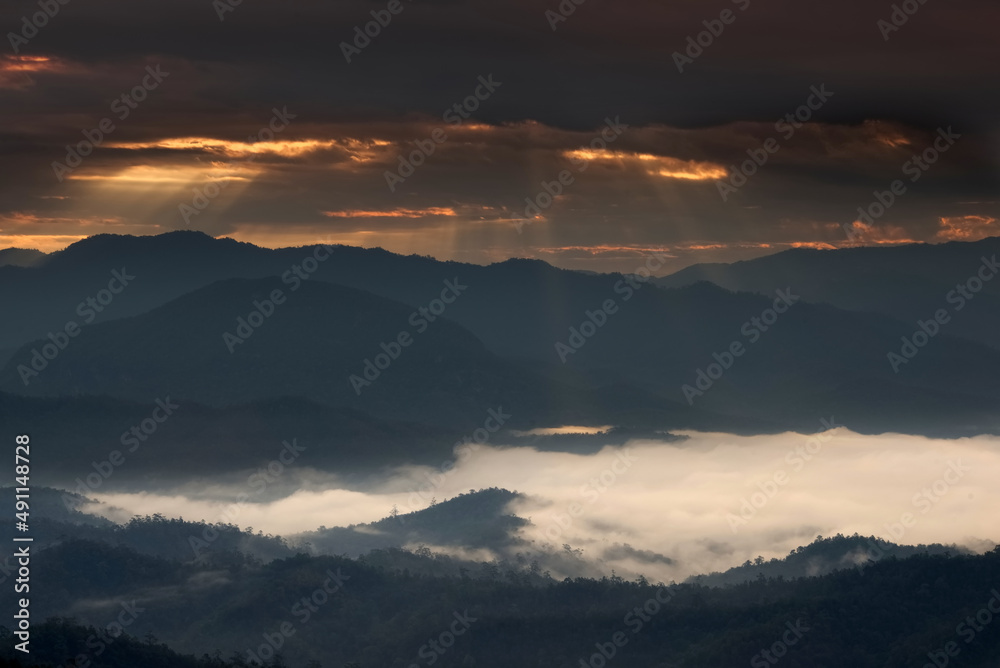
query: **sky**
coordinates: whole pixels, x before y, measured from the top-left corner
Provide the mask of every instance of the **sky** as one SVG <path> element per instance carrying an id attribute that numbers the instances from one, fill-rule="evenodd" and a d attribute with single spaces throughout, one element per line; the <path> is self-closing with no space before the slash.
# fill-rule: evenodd
<path id="1" fill-rule="evenodd" d="M 698 262 L 732 262 L 792 248 L 971 240 L 999 234 L 999 47 L 994 35 L 1000 7 L 992 0 L 881 2 L 850 0 L 834 3 L 764 0 L 671 1 L 627 0 L 381 0 L 295 1 L 178 0 L 156 3 L 69 0 L 42 16 L 38 1 L 6 0 L 0 14 L 0 245 L 55 251 L 91 234 L 149 235 L 187 228 L 276 248 L 325 241 L 480 263 L 530 256 L 567 268 L 627 272 L 652 252 L 670 256 L 665 272 Z"/>
<path id="2" fill-rule="evenodd" d="M 498 486 L 523 493 L 506 510 L 532 522 L 520 535 L 537 547 L 547 544 L 559 551 L 564 543 L 583 551 L 583 558 L 623 574 L 640 574 L 667 582 L 737 566 L 756 557 L 779 558 L 821 536 L 860 534 L 899 544 L 956 544 L 980 553 L 996 546 L 996 512 L 1000 499 L 994 472 L 1000 464 L 998 438 L 991 436 L 949 440 L 894 434 L 860 435 L 838 426 L 834 415 L 826 418 L 834 428 L 817 435 L 790 433 L 750 437 L 685 431 L 683 441 L 636 440 L 589 455 L 538 451 L 532 448 L 485 445 L 468 457 L 460 457 L 444 477 L 434 467 L 402 467 L 360 484 L 309 468 L 309 450 L 270 480 L 270 501 L 232 506 L 242 495 L 257 496 L 248 471 L 217 479 L 192 480 L 178 487 L 132 493 L 100 493 L 92 496 L 106 504 L 85 509 L 107 514 L 118 520 L 155 513 L 212 523 L 223 521 L 292 538 L 296 532 L 375 521 L 387 517 L 394 504 L 402 514 L 428 507 L 432 495 L 439 502 L 472 490 Z M 454 552 L 447 546 L 431 546 L 435 552 Z"/>

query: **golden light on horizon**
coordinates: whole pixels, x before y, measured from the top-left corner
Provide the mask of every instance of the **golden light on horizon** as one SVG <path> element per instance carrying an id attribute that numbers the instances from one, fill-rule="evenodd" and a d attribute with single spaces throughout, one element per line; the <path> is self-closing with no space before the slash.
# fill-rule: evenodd
<path id="1" fill-rule="evenodd" d="M 684 249 L 687 250 L 701 251 L 708 250 L 718 250 L 725 249 L 730 246 L 726 244 L 715 243 L 717 244 L 694 244 L 685 246 Z"/>
<path id="2" fill-rule="evenodd" d="M 62 250 L 74 243 L 86 238 L 89 235 L 7 235 L 0 233 L 0 248 L 14 248 L 38 250 L 45 253 L 50 253 Z"/>
<path id="3" fill-rule="evenodd" d="M 951 217 L 940 217 L 939 222 L 941 228 L 936 235 L 937 239 L 952 241 L 974 241 L 1000 234 L 1000 225 L 997 225 L 998 219 L 989 216 L 973 215 Z"/>
<path id="4" fill-rule="evenodd" d="M 839 247 L 827 242 L 807 241 L 800 242 L 793 242 L 789 245 L 793 248 L 807 248 L 821 250 L 833 250 Z"/>
<path id="5" fill-rule="evenodd" d="M 0 248 L 18 248 L 33 249 L 48 253 L 61 250 L 76 242 L 98 233 L 114 231 L 120 233 L 128 233 L 133 231 L 129 223 L 118 216 L 76 215 L 66 212 L 39 212 L 30 210 L 24 211 L 19 210 L 0 214 Z M 47 234 L 31 233 L 40 229 L 50 230 Z M 86 234 L 69 234 L 65 232 L 86 231 Z"/>
<path id="6" fill-rule="evenodd" d="M 877 227 L 867 224 L 859 220 L 851 222 L 852 231 L 848 242 L 876 245 L 892 245 L 918 243 L 916 239 L 911 238 L 907 231 L 903 227 L 892 225 L 884 225 Z"/>
<path id="7" fill-rule="evenodd" d="M 382 248 L 391 252 L 405 255 L 414 253 L 429 255 L 436 254 L 451 259 L 448 254 L 441 251 L 441 239 L 446 240 L 455 233 L 455 229 L 437 229 L 437 236 L 428 236 L 425 229 L 416 230 L 396 229 L 379 230 L 367 229 L 331 232 L 328 228 L 320 229 L 298 226 L 294 229 L 272 230 L 262 226 L 244 225 L 237 229 L 216 237 L 251 243 L 258 246 L 272 248 L 282 248 L 313 245 L 320 243 L 332 245 L 342 245 L 363 248 Z"/>
<path id="8" fill-rule="evenodd" d="M 673 250 L 668 246 L 649 246 L 627 245 L 596 244 L 594 245 L 571 245 L 556 247 L 552 247 L 538 248 L 537 250 L 542 253 L 552 254 L 561 252 L 576 251 L 596 255 L 610 253 L 619 253 L 635 255 L 668 254 Z"/>

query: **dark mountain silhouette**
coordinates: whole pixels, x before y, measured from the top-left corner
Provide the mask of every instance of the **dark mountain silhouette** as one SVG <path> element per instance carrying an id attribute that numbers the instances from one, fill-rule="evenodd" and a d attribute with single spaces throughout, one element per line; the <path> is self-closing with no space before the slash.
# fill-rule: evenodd
<path id="1" fill-rule="evenodd" d="M 531 523 L 506 512 L 506 506 L 520 495 L 503 489 L 490 489 L 461 495 L 421 510 L 390 516 L 379 521 L 366 524 L 324 529 L 308 532 L 291 537 L 296 544 L 307 542 L 322 553 L 359 556 L 373 550 L 424 543 L 434 546 L 492 550 L 496 553 L 504 553 L 521 544 L 512 537 L 515 532 Z"/>
<path id="2" fill-rule="evenodd" d="M 217 283 L 139 316 L 87 326 L 53 361 L 25 386 L 21 376 L 34 351 L 47 342 L 34 342 L 19 350 L 0 374 L 0 386 L 4 391 L 34 396 L 105 395 L 120 399 L 171 397 L 174 402 L 192 402 L 221 407 L 288 396 L 364 412 L 381 419 L 403 420 L 466 429 L 481 427 L 491 409 L 503 408 L 511 417 L 504 427 L 597 420 L 606 422 L 617 417 L 614 407 L 605 408 L 603 396 L 592 389 L 545 377 L 526 367 L 497 357 L 467 330 L 441 317 L 431 323 L 411 307 L 350 288 L 322 283 L 306 283 L 293 293 L 276 278 L 251 281 L 236 279 Z M 287 298 L 241 343 L 228 342 L 224 334 L 239 335 L 239 321 L 284 286 Z M 647 410 L 659 424 L 669 415 L 686 413 L 676 402 L 662 402 L 648 396 L 621 408 L 629 412 Z M 690 411 L 679 427 L 721 422 Z M 409 347 L 397 344 L 402 331 L 409 335 Z"/>
<path id="3" fill-rule="evenodd" d="M 864 566 L 804 579 L 763 578 L 737 586 L 714 588 L 692 583 L 665 585 L 612 577 L 554 582 L 514 569 L 485 568 L 456 577 L 428 576 L 338 557 L 298 555 L 268 563 L 188 564 L 142 555 L 126 547 L 74 540 L 38 552 L 32 560 L 47 581 L 32 597 L 34 651 L 29 661 L 63 665 L 67 657 L 101 652 L 100 665 L 111 668 L 142 665 L 228 668 L 254 661 L 247 648 L 258 649 L 285 624 L 296 633 L 280 638 L 281 665 L 306 666 L 311 659 L 324 665 L 369 667 L 419 664 L 418 653 L 444 631 L 465 619 L 467 632 L 449 639 L 440 666 L 579 665 L 620 630 L 628 641 L 616 651 L 616 658 L 633 666 L 741 666 L 785 638 L 783 665 L 799 667 L 840 664 L 863 667 L 924 665 L 930 653 L 955 640 L 963 665 L 986 668 L 1000 659 L 1000 644 L 986 622 L 975 626 L 974 616 L 995 596 L 991 589 L 1000 571 L 1000 550 L 973 556 L 920 555 L 905 559 L 886 558 Z M 119 640 L 96 637 L 124 609 L 128 626 Z M 18 654 L 5 627 L 2 652 L 9 661 Z M 170 649 L 203 656 L 202 663 L 170 654 Z M 208 655 L 217 651 L 233 663 Z"/>
<path id="4" fill-rule="evenodd" d="M 781 578 L 790 579 L 822 576 L 839 570 L 852 569 L 869 565 L 882 559 L 903 559 L 918 555 L 970 555 L 971 551 L 961 546 L 936 544 L 928 545 L 901 545 L 872 536 L 845 536 L 839 535 L 828 538 L 818 537 L 814 542 L 806 546 L 801 546 L 782 559 L 774 558 L 766 561 L 760 557 L 724 572 L 693 576 L 687 582 L 711 586 L 737 585 L 759 579 L 770 579 Z"/>
<path id="5" fill-rule="evenodd" d="M 176 400 L 176 395 L 143 398 L 149 403 L 101 397 L 72 397 L 44 398 L 19 396 L 0 392 L 0 422 L 13 425 L 30 425 L 32 440 L 46 445 L 33 453 L 36 482 L 76 489 L 96 472 L 94 463 L 107 462 L 115 449 L 124 456 L 124 463 L 93 479 L 100 483 L 89 492 L 165 489 L 193 475 L 235 474 L 267 465 L 282 453 L 284 441 L 297 440 L 297 445 L 305 449 L 295 464 L 345 474 L 391 462 L 395 464 L 439 462 L 451 456 L 453 445 L 464 435 L 461 431 L 387 419 L 378 419 L 352 409 L 336 408 L 299 398 L 285 397 L 220 408 Z M 152 433 L 139 442 L 130 431 L 150 417 L 157 408 L 155 398 L 168 398 L 180 407 Z M 262 501 L 271 491 L 262 491 Z M 235 483 L 246 482 L 246 474 Z"/>
<path id="6" fill-rule="evenodd" d="M 277 278 L 249 281 L 235 279 L 214 284 L 142 315 L 87 327 L 57 359 L 25 388 L 13 363 L 29 354 L 28 348 L 18 352 L 1 374 L 4 390 L 44 396 L 87 394 L 126 398 L 171 396 L 177 402 L 193 401 L 220 407 L 281 396 L 297 396 L 331 405 L 360 409 L 380 417 L 436 423 L 461 424 L 477 415 L 482 423 L 489 408 L 519 405 L 518 422 L 537 415 L 557 402 L 567 406 L 586 402 L 582 392 L 547 384 L 527 370 L 516 368 L 490 354 L 472 334 L 442 318 L 429 325 L 421 318 L 414 327 L 409 307 L 349 288 L 319 283 L 304 284 L 298 292 L 285 292 L 285 303 L 262 307 L 272 313 L 254 330 L 239 330 L 239 322 L 284 286 Z M 381 370 L 365 362 L 379 357 L 392 363 Z M 396 342 L 401 331 L 410 335 L 411 346 L 403 347 Z M 242 332 L 246 342 L 230 343 L 223 334 L 237 336 Z M 384 352 L 381 343 L 395 345 L 395 352 Z"/>
<path id="7" fill-rule="evenodd" d="M 770 306 L 772 300 L 749 294 L 732 294 L 705 283 L 672 292 L 648 287 L 578 351 L 572 363 L 560 368 L 507 361 L 490 352 L 471 332 L 444 318 L 429 324 L 422 335 L 410 323 L 411 307 L 348 288 L 321 283 L 303 283 L 242 343 L 227 343 L 223 333 L 237 334 L 237 323 L 283 284 L 277 279 L 222 281 L 139 316 L 88 326 L 26 387 L 21 380 L 33 353 L 47 342 L 32 342 L 16 352 L 0 373 L 0 389 L 37 396 L 106 395 L 123 399 L 165 397 L 220 407 L 286 396 L 362 411 L 376 417 L 469 429 L 480 426 L 489 408 L 506 407 L 514 425 L 615 424 L 630 420 L 667 428 L 706 426 L 761 432 L 791 427 L 816 430 L 820 416 L 838 415 L 838 423 L 860 430 L 953 434 L 996 430 L 994 369 L 1000 368 L 1000 352 L 942 337 L 897 375 L 886 361 L 886 351 L 894 349 L 898 324 L 888 318 L 802 303 L 795 305 L 717 381 L 688 410 L 681 385 L 697 386 L 698 374 L 741 337 L 741 323 Z M 380 344 L 392 344 L 404 330 L 412 341 L 385 370 L 377 370 L 365 360 L 390 361 Z M 745 423 L 708 416 L 701 411 L 744 418 Z M 520 320 L 514 311 L 506 311 L 508 321 Z"/>
<path id="8" fill-rule="evenodd" d="M 71 320 L 83 325 L 142 313 L 190 291 L 222 279 L 236 277 L 259 277 L 280 274 L 279 265 L 266 262 L 270 251 L 230 240 L 217 241 L 202 233 L 176 232 L 153 237 L 138 237 L 111 235 L 97 235 L 80 241 L 63 250 L 49 254 L 31 267 L 0 266 L 0 302 L 6 304 L 10 315 L 0 326 L 0 347 L 11 347 L 62 329 Z M 122 271 L 137 277 L 104 308 L 87 308 L 86 301 L 108 287 L 113 271 Z M 76 311 L 82 302 L 82 314 Z"/>
<path id="9" fill-rule="evenodd" d="M 0 294 L 14 290 L 13 273 L 33 279 L 20 285 L 5 336 L 22 344 L 3 367 L 0 390 L 32 394 L 100 394 L 149 400 L 168 392 L 191 401 L 219 406 L 289 395 L 387 418 L 468 428 L 496 401 L 512 407 L 518 424 L 619 424 L 652 428 L 701 427 L 759 433 L 791 428 L 814 431 L 820 416 L 837 416 L 837 422 L 863 432 L 895 431 L 950 436 L 997 432 L 1000 354 L 985 345 L 957 338 L 949 324 L 896 373 L 887 358 L 916 327 L 861 303 L 856 310 L 808 303 L 808 296 L 827 280 L 849 283 L 848 293 L 869 286 L 885 295 L 872 303 L 901 303 L 934 276 L 960 275 L 965 262 L 988 251 L 992 242 L 880 249 L 785 254 L 805 271 L 814 264 L 832 263 L 825 280 L 769 282 L 764 294 L 734 293 L 705 282 L 665 290 L 616 274 L 601 275 L 561 270 L 535 260 L 512 260 L 484 267 L 342 246 L 329 248 L 330 258 L 310 264 L 315 248 L 269 250 L 195 233 L 173 233 L 155 237 L 99 236 L 79 242 L 32 268 L 0 268 Z M 74 313 L 54 296 L 107 278 L 115 267 L 137 276 L 101 314 L 118 320 L 87 324 L 66 350 L 26 388 L 16 372 L 46 340 L 22 338 Z M 440 296 L 450 280 L 468 287 L 411 347 L 358 396 L 348 381 L 404 329 L 414 333 L 408 317 Z M 221 338 L 274 288 L 283 289 L 290 299 L 231 355 Z M 802 297 L 766 331 L 749 323 L 772 305 L 776 288 Z M 736 341 L 747 350 L 707 389 L 706 369 Z M 920 257 L 926 259 L 944 257 L 939 271 L 916 261 L 916 279 L 876 281 Z M 248 284 L 231 276 L 285 276 Z M 892 251 L 889 269 L 880 269 L 881 251 Z M 684 395 L 684 384 L 705 392 Z M 866 266 L 864 273 L 845 270 L 852 265 Z M 614 313 L 600 313 L 611 299 Z"/>
<path id="10" fill-rule="evenodd" d="M 958 305 L 947 302 L 947 296 L 958 285 L 976 276 L 984 258 L 990 260 L 1000 254 L 1000 236 L 973 242 L 953 242 L 942 244 L 916 244 L 887 247 L 863 247 L 833 250 L 794 249 L 756 259 L 728 264 L 698 264 L 656 281 L 661 287 L 679 287 L 706 280 L 729 290 L 771 294 L 775 289 L 790 287 L 807 301 L 828 303 L 843 309 L 881 313 L 907 324 L 899 336 L 911 335 L 917 321 L 932 318 L 936 310 L 943 308 L 950 311 Z M 981 289 L 945 327 L 947 335 L 965 338 L 997 348 L 1000 344 L 1000 280 L 986 280 Z"/>
<path id="11" fill-rule="evenodd" d="M 0 267 L 10 266 L 25 267 L 34 266 L 41 263 L 47 255 L 35 249 L 8 248 L 0 250 Z"/>
<path id="12" fill-rule="evenodd" d="M 787 656 L 790 666 L 827 665 L 825 657 L 849 655 L 851 666 L 920 665 L 928 651 L 959 638 L 964 666 L 993 666 L 1000 653 L 995 634 L 966 632 L 975 625 L 958 626 L 998 596 L 992 587 L 1000 573 L 1000 549 L 978 556 L 947 546 L 902 546 L 860 536 L 821 538 L 781 559 L 757 560 L 723 573 L 697 577 L 679 585 L 610 577 L 553 579 L 530 551 L 487 562 L 462 561 L 418 547 L 408 551 L 390 547 L 373 550 L 357 558 L 297 553 L 285 540 L 219 525 L 203 554 L 194 559 L 191 538 L 205 536 L 206 524 L 157 517 L 138 518 L 116 527 L 55 503 L 61 492 L 38 487 L 32 565 L 43 577 L 32 591 L 32 657 L 33 666 L 64 665 L 65 657 L 89 654 L 106 666 L 156 665 L 225 668 L 247 665 L 247 648 L 256 648 L 284 622 L 291 622 L 296 633 L 283 639 L 279 665 L 391 665 L 399 657 L 405 662 L 460 614 L 471 615 L 473 640 L 442 656 L 442 665 L 530 665 L 536 656 L 546 656 L 545 665 L 568 665 L 590 653 L 596 641 L 621 628 L 629 639 L 620 656 L 632 665 L 659 667 L 666 652 L 684 665 L 735 665 L 759 652 L 793 625 L 806 633 Z M 504 532 L 524 522 L 504 511 L 516 493 L 493 488 L 463 495 L 418 512 L 353 528 L 418 538 L 434 536 L 439 544 L 468 547 L 500 541 L 491 531 Z M 0 627 L 3 661 L 16 659 L 9 627 Z M 125 618 L 126 634 L 102 635 L 100 629 Z M 336 529 L 308 535 L 333 541 L 329 549 L 338 549 Z M 11 520 L 0 522 L 3 536 L 13 532 Z M 201 660 L 175 655 L 174 651 L 203 656 Z M 626 614 L 646 604 L 646 615 Z M 70 494 L 73 504 L 86 501 Z"/>
<path id="13" fill-rule="evenodd" d="M 519 537 L 519 530 L 530 527 L 531 522 L 507 512 L 507 504 L 520 497 L 518 493 L 496 488 L 473 490 L 422 509 L 390 516 L 375 522 L 276 536 L 237 527 L 241 512 L 212 523 L 159 516 L 134 517 L 120 524 L 106 520 L 103 514 L 115 514 L 115 508 L 73 492 L 41 486 L 32 489 L 35 511 L 32 516 L 33 547 L 40 550 L 74 540 L 92 541 L 136 551 L 142 555 L 184 563 L 195 562 L 223 566 L 252 560 L 264 563 L 301 553 L 349 556 L 388 568 L 438 575 L 460 576 L 461 572 L 482 569 L 483 562 L 442 553 L 458 549 L 481 555 L 495 555 L 491 562 L 540 576 L 545 569 L 575 576 L 600 576 L 607 569 L 580 550 L 567 550 L 560 546 L 539 546 Z M 8 573 L 17 563 L 13 555 L 17 545 L 9 540 L 0 552 L 0 572 Z M 0 520 L 0 536 L 15 536 L 13 520 Z M 0 488 L 0 497 L 13 501 L 13 487 Z M 246 503 L 265 500 L 252 493 Z"/>

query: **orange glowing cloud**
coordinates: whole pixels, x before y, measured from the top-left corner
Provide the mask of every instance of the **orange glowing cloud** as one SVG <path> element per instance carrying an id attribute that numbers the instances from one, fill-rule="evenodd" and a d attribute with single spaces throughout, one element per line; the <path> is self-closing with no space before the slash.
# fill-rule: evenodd
<path id="1" fill-rule="evenodd" d="M 910 145 L 912 142 L 907 138 L 900 135 L 880 135 L 875 138 L 878 142 L 890 147 L 893 148 L 900 146 Z"/>
<path id="2" fill-rule="evenodd" d="M 454 217 L 458 215 L 454 209 L 449 207 L 431 207 L 424 209 L 412 209 L 400 208 L 386 211 L 366 210 L 321 211 L 322 215 L 333 218 L 420 218 L 434 216 L 441 216 Z"/>
<path id="3" fill-rule="evenodd" d="M 726 244 L 693 244 L 685 247 L 685 250 L 693 250 L 697 251 L 710 250 L 717 250 L 724 249 L 728 247 Z"/>
<path id="4" fill-rule="evenodd" d="M 269 155 L 287 158 L 293 158 L 324 150 L 339 150 L 345 152 L 352 162 L 365 163 L 383 158 L 393 143 L 384 139 L 374 138 L 359 139 L 350 137 L 335 139 L 276 139 L 269 141 L 237 141 L 207 137 L 188 136 L 184 137 L 167 138 L 143 142 L 123 142 L 107 144 L 111 148 L 130 150 L 149 150 L 153 149 L 216 154 L 221 158 L 239 158 L 248 160 L 255 156 Z"/>
<path id="5" fill-rule="evenodd" d="M 941 228 L 935 235 L 937 239 L 948 241 L 973 241 L 1000 234 L 1000 226 L 995 224 L 999 221 L 995 218 L 975 215 L 954 217 L 943 217 L 939 220 Z"/>
<path id="6" fill-rule="evenodd" d="M 3 56 L 0 60 L 0 71 L 11 72 L 34 72 L 43 71 L 53 68 L 56 62 L 52 58 L 45 56 Z"/>
<path id="7" fill-rule="evenodd" d="M 801 241 L 799 242 L 793 242 L 789 245 L 793 248 L 807 248 L 821 250 L 833 250 L 838 247 L 828 242 L 806 241 Z"/>
<path id="8" fill-rule="evenodd" d="M 470 122 L 466 122 L 451 131 L 455 133 L 466 132 L 490 132 L 496 130 L 497 126 L 482 123 Z"/>
<path id="9" fill-rule="evenodd" d="M 623 152 L 604 149 L 578 149 L 564 152 L 564 156 L 571 159 L 594 162 L 617 163 L 622 166 L 639 166 L 651 175 L 666 178 L 689 180 L 713 180 L 723 178 L 728 174 L 723 166 L 711 162 L 687 161 L 667 156 L 661 156 L 645 153 Z"/>
<path id="10" fill-rule="evenodd" d="M 670 246 L 616 245 L 605 244 L 585 245 L 572 245 L 538 248 L 537 252 L 550 255 L 562 253 L 572 252 L 596 256 L 608 254 L 616 254 L 621 256 L 658 254 L 665 255 L 695 251 L 714 251 L 740 249 L 769 249 L 777 246 L 800 247 L 834 248 L 829 244 L 818 242 L 803 242 L 773 243 L 738 241 L 726 243 L 712 243 L 706 242 L 680 243 Z"/>
<path id="11" fill-rule="evenodd" d="M 123 225 L 124 221 L 118 216 L 97 216 L 77 217 L 43 216 L 31 211 L 13 211 L 5 214 L 0 214 L 0 232 L 8 230 L 10 226 L 19 226 L 36 227 L 40 225 L 65 225 L 73 227 L 114 226 Z"/>
<path id="12" fill-rule="evenodd" d="M 71 69 L 65 61 L 46 56 L 0 56 L 0 88 L 21 89 L 34 85 L 34 81 L 31 77 L 32 74 L 47 73 L 62 73 L 67 72 Z"/>
<path id="13" fill-rule="evenodd" d="M 849 240 L 854 243 L 878 245 L 888 245 L 918 243 L 915 239 L 911 238 L 906 230 L 900 226 L 890 225 L 875 226 L 867 224 L 857 219 L 851 225 L 851 229 L 848 233 Z"/>
<path id="14" fill-rule="evenodd" d="M 537 252 L 545 254 L 556 254 L 570 252 L 577 252 L 595 256 L 607 254 L 623 255 L 625 256 L 647 254 L 665 254 L 671 251 L 670 247 L 664 246 L 638 246 L 600 244 L 587 246 L 579 245 L 570 245 L 566 246 L 538 248 Z"/>
<path id="15" fill-rule="evenodd" d="M 890 148 L 894 148 L 913 144 L 912 140 L 904 134 L 904 128 L 899 125 L 883 121 L 871 120 L 867 120 L 862 124 L 863 132 L 872 138 L 876 142 Z"/>
<path id="16" fill-rule="evenodd" d="M 180 185 L 203 181 L 249 181 L 259 170 L 248 164 L 239 163 L 233 164 L 213 163 L 209 165 L 187 166 L 165 165 L 131 165 L 118 171 L 106 173 L 94 173 L 86 172 L 70 174 L 67 179 L 78 181 L 92 181 L 103 182 L 109 185 L 127 186 Z"/>

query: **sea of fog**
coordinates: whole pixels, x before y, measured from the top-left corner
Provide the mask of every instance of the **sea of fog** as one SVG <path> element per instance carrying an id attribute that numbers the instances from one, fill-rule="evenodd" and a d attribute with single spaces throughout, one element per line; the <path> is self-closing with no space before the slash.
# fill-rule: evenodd
<path id="1" fill-rule="evenodd" d="M 526 495 L 509 506 L 509 512 L 532 521 L 523 538 L 560 547 L 565 543 L 621 573 L 643 573 L 652 579 L 679 580 L 693 574 L 723 570 L 759 556 L 780 557 L 822 535 L 873 535 L 902 544 L 938 543 L 963 545 L 977 551 L 992 549 L 1000 535 L 997 519 L 1000 496 L 1000 438 L 989 436 L 948 440 L 894 434 L 866 436 L 838 427 L 813 436 L 794 433 L 747 437 L 713 433 L 683 432 L 684 441 L 640 439 L 585 455 L 485 444 L 464 452 L 442 467 L 408 467 L 393 469 L 360 483 L 309 468 L 308 451 L 281 471 L 268 487 L 268 500 L 245 504 L 234 519 L 225 517 L 226 507 L 244 493 L 254 498 L 245 473 L 223 479 L 199 480 L 159 493 L 97 494 L 98 500 L 122 510 L 109 516 L 119 520 L 133 514 L 154 514 L 213 522 L 229 518 L 234 524 L 285 536 L 314 529 L 375 521 L 388 515 L 394 504 L 402 514 L 479 488 L 502 487 Z M 635 550 L 608 549 L 627 544 Z"/>

